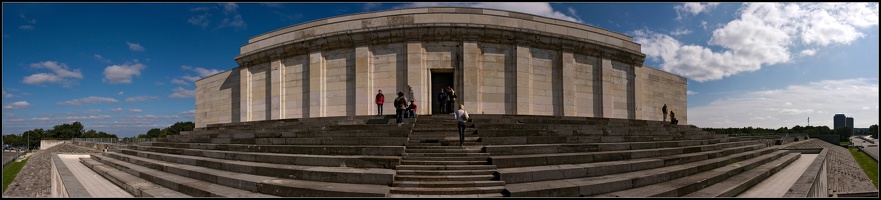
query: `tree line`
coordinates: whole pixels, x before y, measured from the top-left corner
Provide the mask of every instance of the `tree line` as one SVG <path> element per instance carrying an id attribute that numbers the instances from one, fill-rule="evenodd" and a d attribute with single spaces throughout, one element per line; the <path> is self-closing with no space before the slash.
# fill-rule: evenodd
<path id="1" fill-rule="evenodd" d="M 21 146 L 27 146 L 33 149 L 39 146 L 42 139 L 59 139 L 59 140 L 75 138 L 118 138 L 117 135 L 100 131 L 96 131 L 92 129 L 86 131 L 82 123 L 78 122 L 72 122 L 74 123 L 57 125 L 51 129 L 47 130 L 40 128 L 26 131 L 21 134 L 13 134 L 3 135 L 3 143 L 16 147 Z M 194 122 L 178 122 L 168 127 L 162 129 L 156 128 L 151 129 L 145 134 L 139 134 L 136 138 L 163 138 L 169 135 L 176 135 L 183 131 L 192 131 L 195 127 Z"/>
<path id="2" fill-rule="evenodd" d="M 765 135 L 771 135 L 791 133 L 802 133 L 810 135 L 808 136 L 827 135 L 838 135 L 841 141 L 847 141 L 850 136 L 855 135 L 872 135 L 876 138 L 878 138 L 878 125 L 876 124 L 871 126 L 867 129 L 857 129 L 855 130 L 849 127 L 842 127 L 835 129 L 831 129 L 827 126 L 803 126 L 797 125 L 791 128 L 785 127 L 781 127 L 777 129 L 748 127 L 738 128 L 701 128 L 705 131 L 713 132 L 717 134 L 740 135 L 758 136 Z"/>

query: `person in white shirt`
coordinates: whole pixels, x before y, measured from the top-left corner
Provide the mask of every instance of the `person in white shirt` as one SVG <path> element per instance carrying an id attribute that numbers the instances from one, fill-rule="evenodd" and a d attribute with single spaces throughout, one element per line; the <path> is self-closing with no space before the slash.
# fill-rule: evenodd
<path id="1" fill-rule="evenodd" d="M 455 118 L 457 121 L 459 133 L 460 143 L 460 147 L 463 146 L 464 142 L 464 136 L 465 122 L 470 118 L 468 114 L 464 109 L 464 105 L 460 104 L 459 108 L 460 109 L 455 112 L 454 113 Z"/>

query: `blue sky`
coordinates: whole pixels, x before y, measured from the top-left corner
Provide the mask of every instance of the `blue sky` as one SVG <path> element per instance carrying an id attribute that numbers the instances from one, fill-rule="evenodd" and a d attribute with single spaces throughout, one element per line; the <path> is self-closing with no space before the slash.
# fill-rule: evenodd
<path id="1" fill-rule="evenodd" d="M 19 134 L 26 130 L 79 121 L 88 129 L 103 131 L 126 137 L 144 133 L 151 128 L 163 128 L 179 121 L 193 121 L 195 80 L 238 66 L 233 59 L 250 37 L 288 26 L 334 16 L 406 7 L 439 6 L 456 6 L 490 8 L 521 12 L 579 22 L 632 36 L 647 56 L 645 65 L 684 76 L 688 79 L 688 123 L 702 127 L 755 127 L 774 128 L 806 125 L 809 117 L 813 126 L 832 126 L 833 114 L 842 113 L 853 118 L 857 128 L 878 123 L 878 90 L 879 58 L 878 3 L 785 3 L 742 4 L 738 3 L 532 3 L 3 3 L 2 12 L 2 134 Z"/>

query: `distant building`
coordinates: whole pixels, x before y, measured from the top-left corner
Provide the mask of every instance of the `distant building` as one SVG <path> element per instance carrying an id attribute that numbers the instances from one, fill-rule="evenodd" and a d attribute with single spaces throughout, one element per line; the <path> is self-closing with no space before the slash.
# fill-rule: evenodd
<path id="1" fill-rule="evenodd" d="M 835 129 L 846 126 L 846 116 L 843 114 L 837 114 L 833 116 L 834 122 L 833 130 L 834 129 Z"/>
<path id="2" fill-rule="evenodd" d="M 846 127 L 850 127 L 852 130 L 854 127 L 853 122 L 853 118 L 851 117 L 846 117 Z"/>

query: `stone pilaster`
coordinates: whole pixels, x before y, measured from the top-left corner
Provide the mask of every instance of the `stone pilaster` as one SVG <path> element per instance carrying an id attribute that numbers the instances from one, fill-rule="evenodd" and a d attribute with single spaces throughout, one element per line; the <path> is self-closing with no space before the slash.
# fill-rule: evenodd
<path id="1" fill-rule="evenodd" d="M 430 90 L 428 87 L 428 71 L 424 66 L 422 42 L 408 42 L 406 45 L 407 53 L 407 84 L 412 88 L 414 96 L 409 98 L 414 99 L 417 106 L 417 114 L 427 114 L 429 105 L 429 94 Z"/>
<path id="2" fill-rule="evenodd" d="M 601 67 L 600 71 L 601 75 L 600 87 L 602 88 L 602 113 L 601 117 L 606 118 L 614 118 L 614 95 L 613 88 L 612 65 L 612 61 L 607 58 L 600 57 L 601 61 Z"/>
<path id="3" fill-rule="evenodd" d="M 240 99 L 241 97 L 240 104 L 240 118 L 241 122 L 251 121 L 251 85 L 250 87 L 251 79 L 251 73 L 249 67 L 240 67 L 240 80 L 239 84 L 240 88 Z"/>
<path id="4" fill-rule="evenodd" d="M 634 109 L 633 114 L 634 119 L 649 120 L 653 120 L 658 117 L 651 117 L 645 116 L 643 110 L 646 103 L 644 100 L 644 96 L 646 93 L 643 87 L 642 81 L 648 79 L 643 70 L 641 66 L 634 66 L 632 71 L 633 83 L 633 99 L 634 105 L 631 107 Z M 651 109 L 651 106 L 650 106 L 645 109 Z"/>
<path id="5" fill-rule="evenodd" d="M 321 51 L 316 51 L 309 54 L 309 86 L 309 93 L 310 99 L 308 110 L 309 108 L 309 117 L 324 117 L 326 108 L 326 69 L 323 55 Z"/>
<path id="6" fill-rule="evenodd" d="M 531 59 L 532 56 L 528 47 L 518 45 L 515 47 L 516 61 L 515 65 L 516 73 L 516 87 L 515 92 L 516 100 L 515 105 L 516 109 L 514 113 L 520 115 L 527 115 L 532 114 L 532 100 Z"/>
<path id="7" fill-rule="evenodd" d="M 376 115 L 376 105 L 374 100 L 376 91 L 373 91 L 373 72 L 371 63 L 372 57 L 368 46 L 360 46 L 355 48 L 355 76 L 356 90 L 355 113 L 357 115 Z"/>
<path id="8" fill-rule="evenodd" d="M 271 89 L 268 95 L 270 106 L 270 110 L 266 111 L 270 113 L 270 119 L 284 119 L 284 93 L 283 95 L 284 87 L 284 81 L 282 81 L 284 76 L 284 68 L 282 60 L 279 55 L 276 55 L 271 62 L 270 69 L 268 76 L 270 84 Z"/>
<path id="9" fill-rule="evenodd" d="M 576 107 L 575 107 L 578 102 L 576 102 L 575 94 L 576 90 L 575 77 L 575 60 L 574 55 L 570 52 L 562 52 L 562 94 L 562 116 L 577 116 Z"/>
<path id="10" fill-rule="evenodd" d="M 462 85 L 460 85 L 461 91 L 456 91 L 458 98 L 457 103 L 466 105 L 466 110 L 473 111 L 470 113 L 480 113 L 480 108 L 478 95 L 479 83 L 480 79 L 479 74 L 481 50 L 479 48 L 476 42 L 469 42 L 465 41 L 462 46 L 463 55 L 462 76 Z M 458 106 L 454 106 L 454 110 L 458 109 Z"/>

